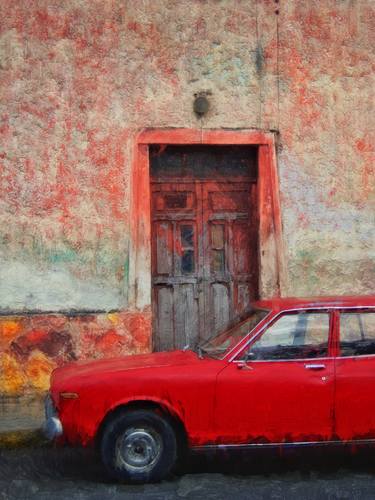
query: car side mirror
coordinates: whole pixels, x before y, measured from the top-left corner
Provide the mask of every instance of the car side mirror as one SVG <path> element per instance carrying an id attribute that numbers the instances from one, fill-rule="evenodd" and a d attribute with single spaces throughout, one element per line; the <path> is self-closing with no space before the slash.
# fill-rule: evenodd
<path id="1" fill-rule="evenodd" d="M 244 359 L 240 361 L 237 365 L 238 369 L 242 369 L 251 370 L 254 369 L 249 365 L 247 363 L 257 358 L 256 353 L 250 351 L 245 355 Z"/>
<path id="2" fill-rule="evenodd" d="M 247 362 L 252 361 L 257 359 L 257 356 L 255 352 L 251 351 L 250 351 L 246 354 L 245 361 Z"/>

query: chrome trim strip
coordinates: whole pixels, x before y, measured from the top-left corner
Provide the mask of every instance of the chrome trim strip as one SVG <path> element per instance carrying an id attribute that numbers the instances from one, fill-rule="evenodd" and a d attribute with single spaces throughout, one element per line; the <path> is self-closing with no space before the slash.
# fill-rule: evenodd
<path id="1" fill-rule="evenodd" d="M 336 360 L 356 359 L 361 358 L 371 358 L 375 357 L 375 354 L 358 354 L 360 355 L 356 355 L 344 356 L 340 355 L 336 356 Z"/>
<path id="2" fill-rule="evenodd" d="M 375 444 L 375 439 L 364 439 L 360 440 L 354 440 L 342 441 L 338 440 L 328 441 L 313 441 L 291 442 L 265 443 L 234 444 L 203 445 L 191 447 L 191 451 L 198 451 L 211 450 L 242 449 L 264 448 L 281 447 L 317 446 L 321 445 L 325 446 L 332 445 L 358 445 Z"/>
<path id="3" fill-rule="evenodd" d="M 302 363 L 311 362 L 311 360 L 324 362 L 327 361 L 332 361 L 337 358 L 330 356 L 331 357 L 310 358 L 287 359 L 261 360 L 252 360 L 248 363 L 250 364 L 257 363 L 273 363 L 278 362 L 276 363 L 284 362 L 282 363 L 289 362 L 300 362 Z M 244 362 L 243 360 L 233 360 L 233 363 L 239 363 Z"/>

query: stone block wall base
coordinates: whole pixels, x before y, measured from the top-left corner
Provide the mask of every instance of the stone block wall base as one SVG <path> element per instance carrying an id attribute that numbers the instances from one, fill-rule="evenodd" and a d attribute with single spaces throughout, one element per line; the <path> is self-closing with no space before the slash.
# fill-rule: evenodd
<path id="1" fill-rule="evenodd" d="M 32 432 L 41 428 L 44 418 L 44 397 L 41 395 L 26 395 L 24 396 L 0 396 L 0 434 L 5 433 L 20 432 L 18 431 Z"/>

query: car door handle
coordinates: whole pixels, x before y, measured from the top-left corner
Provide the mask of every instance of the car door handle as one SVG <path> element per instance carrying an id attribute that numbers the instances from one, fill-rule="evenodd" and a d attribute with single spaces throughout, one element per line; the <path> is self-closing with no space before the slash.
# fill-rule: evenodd
<path id="1" fill-rule="evenodd" d="M 322 370 L 326 368 L 326 365 L 322 364 L 304 364 L 305 368 L 311 370 Z"/>
<path id="2" fill-rule="evenodd" d="M 237 368 L 241 370 L 253 370 L 253 368 L 248 364 L 244 361 L 240 361 L 242 362 L 237 363 Z"/>

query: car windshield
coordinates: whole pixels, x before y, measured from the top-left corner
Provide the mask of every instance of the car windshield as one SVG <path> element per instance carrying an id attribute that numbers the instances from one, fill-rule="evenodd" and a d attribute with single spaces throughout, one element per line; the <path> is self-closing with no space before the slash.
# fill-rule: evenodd
<path id="1" fill-rule="evenodd" d="M 255 326 L 269 314 L 270 310 L 253 309 L 244 320 L 238 323 L 206 341 L 198 345 L 198 353 L 202 354 L 206 354 L 217 359 L 223 357 L 243 339 L 249 332 L 255 328 Z"/>

